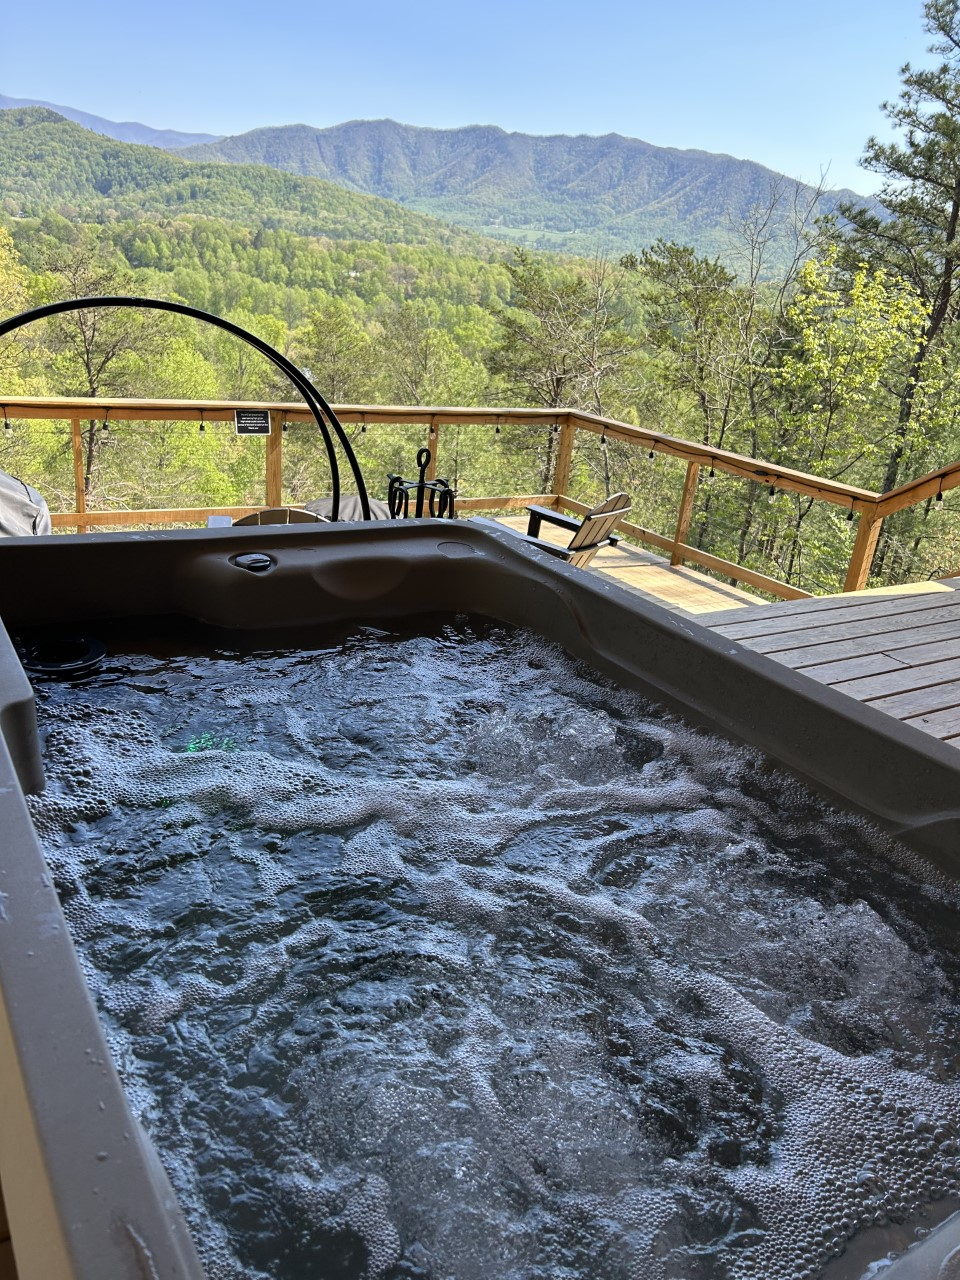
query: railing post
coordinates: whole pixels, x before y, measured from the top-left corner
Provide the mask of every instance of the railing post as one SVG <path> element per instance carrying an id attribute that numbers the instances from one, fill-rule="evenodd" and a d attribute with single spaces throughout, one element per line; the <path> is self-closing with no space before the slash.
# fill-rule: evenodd
<path id="1" fill-rule="evenodd" d="M 270 410 L 270 433 L 266 439 L 265 472 L 265 499 L 267 507 L 275 508 L 282 506 L 282 457 L 283 413 L 278 410 Z"/>
<path id="2" fill-rule="evenodd" d="M 425 474 L 425 480 L 431 482 L 436 479 L 438 445 L 439 443 L 439 429 L 435 421 L 431 420 L 428 431 L 427 440 L 427 447 L 430 451 L 430 461 Z"/>
<path id="3" fill-rule="evenodd" d="M 79 513 L 86 513 L 86 499 L 84 479 L 83 449 L 81 423 L 79 418 L 75 417 L 71 420 L 71 440 L 75 494 L 75 511 Z M 86 532 L 88 528 L 85 522 L 77 521 L 77 529 L 81 532 Z"/>
<path id="4" fill-rule="evenodd" d="M 883 521 L 875 506 L 872 511 L 862 510 L 859 519 L 857 533 L 849 564 L 843 592 L 862 590 L 867 584 Z"/>
<path id="5" fill-rule="evenodd" d="M 684 559 L 681 549 L 682 544 L 686 543 L 687 535 L 692 516 L 699 480 L 700 464 L 696 462 L 688 463 L 670 562 L 672 567 L 682 564 Z"/>
<path id="6" fill-rule="evenodd" d="M 552 492 L 558 499 L 567 493 L 569 487 L 572 459 L 575 441 L 576 427 L 569 413 L 563 416 L 560 429 L 559 440 L 554 471 Z"/>

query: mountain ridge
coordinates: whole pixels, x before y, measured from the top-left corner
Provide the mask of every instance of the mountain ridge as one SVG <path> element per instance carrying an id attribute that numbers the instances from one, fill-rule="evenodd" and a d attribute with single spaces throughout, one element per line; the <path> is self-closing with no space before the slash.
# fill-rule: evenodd
<path id="1" fill-rule="evenodd" d="M 200 136 L 152 129 L 138 124 L 119 125 L 71 108 L 39 107 L 18 109 L 49 110 L 122 143 L 121 131 L 136 130 L 137 142 L 200 165 L 259 166 L 301 178 L 318 179 L 355 194 L 380 198 L 469 233 L 528 247 L 582 255 L 633 253 L 661 238 L 692 245 L 699 253 L 719 257 L 736 269 L 744 246 L 737 229 L 755 209 L 774 208 L 774 239 L 766 268 L 773 271 L 793 253 L 791 218 L 794 207 L 806 207 L 818 215 L 834 213 L 842 200 L 873 205 L 877 202 L 848 190 L 821 192 L 755 162 L 705 150 L 663 147 L 618 133 L 532 135 L 480 123 L 452 129 L 406 125 L 390 119 L 348 121 L 324 128 L 303 124 L 271 126 L 187 146 L 182 140 Z M 0 108 L 27 100 L 0 97 Z"/>
<path id="2" fill-rule="evenodd" d="M 128 143 L 154 146 L 167 150 L 178 150 L 189 146 L 217 142 L 223 136 L 205 133 L 190 133 L 166 129 L 157 129 L 138 122 L 115 122 L 81 110 L 33 98 L 16 98 L 0 94 L 0 110 L 30 107 L 41 107 L 51 110 L 91 131 Z"/>
<path id="3" fill-rule="evenodd" d="M 725 253 L 731 245 L 730 221 L 779 194 L 791 205 L 795 200 L 816 202 L 818 213 L 832 213 L 841 200 L 866 200 L 850 190 L 816 193 L 808 186 L 751 161 L 697 149 L 667 148 L 615 133 L 600 135 L 534 135 L 507 131 L 496 125 L 471 125 L 456 129 L 423 128 L 386 120 L 348 122 L 323 129 L 301 124 L 263 128 L 184 150 L 189 158 L 254 163 L 339 183 L 347 188 L 380 196 L 484 234 L 572 252 L 588 252 L 597 247 L 634 250 L 661 237 L 694 244 L 701 251 Z"/>

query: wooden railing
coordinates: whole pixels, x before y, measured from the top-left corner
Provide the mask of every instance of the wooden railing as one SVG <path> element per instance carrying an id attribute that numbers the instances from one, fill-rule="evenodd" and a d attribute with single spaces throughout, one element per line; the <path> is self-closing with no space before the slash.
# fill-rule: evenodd
<path id="1" fill-rule="evenodd" d="M 683 461 L 687 467 L 673 537 L 628 522 L 621 526 L 625 534 L 667 553 L 673 566 L 690 562 L 783 599 L 808 598 L 811 593 L 692 546 L 687 541 L 701 471 L 704 467 L 837 506 L 859 520 L 843 590 L 860 590 L 866 585 L 884 517 L 935 498 L 960 485 L 960 461 L 882 494 L 584 412 L 559 409 L 511 409 L 462 407 L 334 406 L 343 424 L 422 425 L 433 457 L 429 479 L 434 477 L 443 426 L 479 424 L 555 427 L 560 431 L 550 493 L 458 498 L 458 511 L 519 509 L 533 502 L 582 514 L 588 507 L 567 494 L 578 431 Z M 263 506 L 282 506 L 284 424 L 313 421 L 303 404 L 171 400 L 11 397 L 0 402 L 0 411 L 9 419 L 68 421 L 71 428 L 75 510 L 52 515 L 54 526 L 85 530 L 93 527 L 201 522 L 214 513 L 238 517 L 258 510 L 250 506 L 123 510 L 87 510 L 85 487 L 82 422 L 93 420 L 113 422 L 151 421 L 232 422 L 236 408 L 268 409 L 272 428 L 266 439 Z"/>

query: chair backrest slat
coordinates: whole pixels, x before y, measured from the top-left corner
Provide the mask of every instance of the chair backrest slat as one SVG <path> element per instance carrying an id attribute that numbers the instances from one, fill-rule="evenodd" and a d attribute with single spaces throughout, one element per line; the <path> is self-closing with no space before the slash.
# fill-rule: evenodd
<path id="1" fill-rule="evenodd" d="M 630 505 L 627 495 L 622 492 L 610 497 L 586 513 L 580 526 L 572 538 L 568 550 L 573 551 L 597 545 L 605 540 L 624 516 L 629 513 Z"/>
<path id="2" fill-rule="evenodd" d="M 592 545 L 569 553 L 566 558 L 566 563 L 577 568 L 586 568 L 593 559 L 599 547 Z"/>

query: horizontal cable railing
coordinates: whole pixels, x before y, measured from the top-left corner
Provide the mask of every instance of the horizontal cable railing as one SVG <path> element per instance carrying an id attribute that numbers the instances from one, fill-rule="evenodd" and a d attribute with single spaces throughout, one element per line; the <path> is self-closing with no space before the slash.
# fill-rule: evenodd
<path id="1" fill-rule="evenodd" d="M 344 425 L 422 426 L 433 457 L 428 478 L 435 477 L 441 428 L 455 426 L 522 426 L 551 429 L 558 434 L 551 491 L 543 493 L 459 497 L 460 511 L 509 510 L 536 503 L 582 514 L 589 506 L 567 494 L 578 432 L 598 436 L 602 444 L 616 443 L 687 464 L 673 537 L 627 522 L 621 528 L 630 537 L 667 553 L 673 565 L 692 563 L 786 600 L 809 597 L 810 592 L 691 545 L 688 539 L 693 508 L 703 467 L 769 487 L 771 492 L 790 492 L 840 508 L 859 520 L 844 583 L 845 592 L 865 587 L 884 517 L 938 497 L 960 484 L 960 461 L 883 494 L 585 412 L 561 409 L 513 409 L 488 407 L 337 405 L 333 408 Z M 216 513 L 237 518 L 259 509 L 251 505 L 95 510 L 88 509 L 84 457 L 83 422 L 198 422 L 202 425 L 234 421 L 236 410 L 260 409 L 269 412 L 271 431 L 265 438 L 263 504 L 269 507 L 282 506 L 284 430 L 289 425 L 313 420 L 307 407 L 297 403 L 105 398 L 11 397 L 0 402 L 5 419 L 69 422 L 73 469 L 74 509 L 53 514 L 54 527 L 85 529 L 108 526 L 157 525 L 199 522 Z"/>

